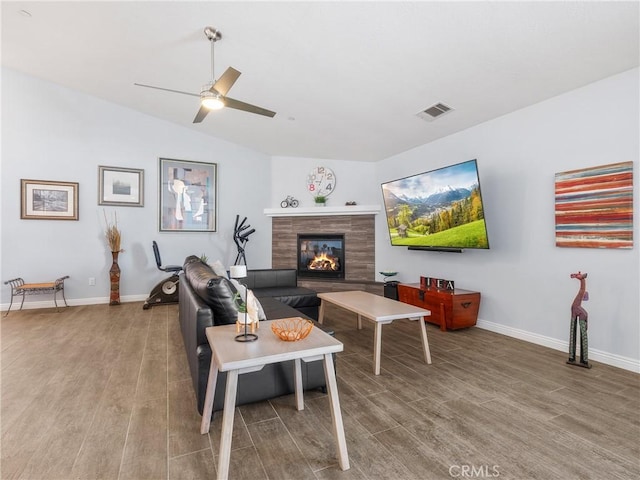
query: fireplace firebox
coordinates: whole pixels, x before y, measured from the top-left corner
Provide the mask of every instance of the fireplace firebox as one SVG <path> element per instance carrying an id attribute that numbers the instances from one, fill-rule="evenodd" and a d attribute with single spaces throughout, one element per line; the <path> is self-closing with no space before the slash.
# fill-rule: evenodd
<path id="1" fill-rule="evenodd" d="M 298 234 L 297 241 L 298 266 L 297 268 L 299 277 L 304 277 L 341 279 L 345 279 L 345 268 L 344 261 L 345 243 L 344 234 Z"/>

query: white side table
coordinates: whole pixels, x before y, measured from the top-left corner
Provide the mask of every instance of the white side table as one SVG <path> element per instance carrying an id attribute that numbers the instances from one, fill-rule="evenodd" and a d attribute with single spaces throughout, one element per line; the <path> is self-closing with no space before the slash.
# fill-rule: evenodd
<path id="1" fill-rule="evenodd" d="M 320 329 L 314 328 L 306 339 L 294 342 L 281 341 L 271 330 L 271 321 L 263 321 L 259 339 L 254 342 L 243 343 L 235 341 L 235 325 L 208 327 L 205 332 L 212 351 L 211 365 L 208 380 L 200 433 L 205 434 L 209 432 L 218 372 L 227 372 L 221 438 L 218 465 L 218 480 L 228 479 L 233 426 L 237 389 L 238 375 L 260 370 L 268 364 L 294 360 L 296 405 L 298 410 L 304 409 L 302 382 L 301 361 L 309 362 L 323 360 L 337 449 L 338 462 L 342 471 L 350 468 L 332 355 L 343 350 L 343 344 Z"/>

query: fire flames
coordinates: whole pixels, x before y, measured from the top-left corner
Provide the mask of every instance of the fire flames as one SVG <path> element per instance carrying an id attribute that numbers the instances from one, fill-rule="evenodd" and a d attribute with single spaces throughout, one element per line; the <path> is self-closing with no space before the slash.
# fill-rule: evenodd
<path id="1" fill-rule="evenodd" d="M 326 271 L 330 270 L 335 271 L 339 270 L 339 266 L 336 260 L 332 257 L 323 252 L 323 253 L 318 254 L 309 262 L 308 267 L 309 270 L 317 270 Z"/>

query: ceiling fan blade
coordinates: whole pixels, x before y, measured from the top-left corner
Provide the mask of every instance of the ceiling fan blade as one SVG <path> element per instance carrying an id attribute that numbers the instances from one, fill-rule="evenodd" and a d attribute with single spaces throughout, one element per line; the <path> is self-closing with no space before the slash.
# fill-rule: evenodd
<path id="1" fill-rule="evenodd" d="M 192 96 L 199 97 L 200 97 L 200 95 L 187 92 L 170 89 L 155 86 L 136 83 L 133 85 L 149 88 L 175 93 Z"/>
<path id="2" fill-rule="evenodd" d="M 220 95 L 225 96 L 230 89 L 237 80 L 242 73 L 231 67 L 228 67 L 226 71 L 222 75 L 213 85 L 211 88 L 212 93 L 214 91 L 220 94 Z"/>
<path id="3" fill-rule="evenodd" d="M 209 112 L 209 109 L 203 106 L 200 106 L 200 108 L 197 113 L 193 121 L 193 123 L 201 123 L 205 117 L 206 117 Z"/>
<path id="4" fill-rule="evenodd" d="M 274 117 L 277 113 L 272 111 L 240 101 L 227 97 L 225 97 L 224 102 L 226 107 L 236 109 L 269 117 Z"/>

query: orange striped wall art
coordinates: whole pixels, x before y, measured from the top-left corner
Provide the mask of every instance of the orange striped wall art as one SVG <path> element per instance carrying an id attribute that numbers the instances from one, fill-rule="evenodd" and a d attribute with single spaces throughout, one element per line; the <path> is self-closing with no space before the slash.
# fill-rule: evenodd
<path id="1" fill-rule="evenodd" d="M 564 172 L 555 174 L 555 207 L 556 247 L 607 248 L 633 248 L 633 162 L 622 162 L 606 165 Z"/>

